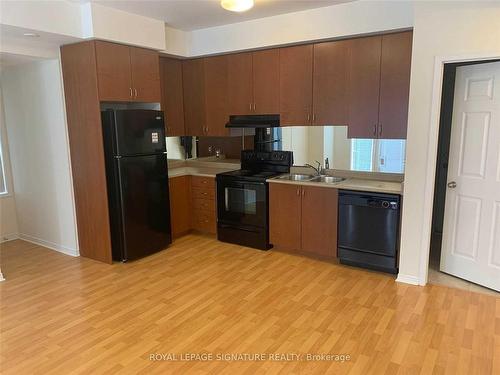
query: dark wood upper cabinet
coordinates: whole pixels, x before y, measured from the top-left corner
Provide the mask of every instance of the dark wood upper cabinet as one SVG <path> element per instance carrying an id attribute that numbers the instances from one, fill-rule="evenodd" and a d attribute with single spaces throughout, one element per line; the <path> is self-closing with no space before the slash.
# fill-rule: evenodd
<path id="1" fill-rule="evenodd" d="M 301 201 L 301 191 L 299 186 L 289 184 L 269 183 L 269 216 L 270 242 L 277 247 L 286 250 L 300 250 L 301 242 L 301 212 L 302 208 Z"/>
<path id="2" fill-rule="evenodd" d="M 314 44 L 313 90 L 313 117 L 312 121 L 314 125 L 347 125 L 347 97 L 349 50 L 349 40 L 329 42 Z"/>
<path id="3" fill-rule="evenodd" d="M 182 61 L 175 59 L 162 57 L 160 59 L 161 95 L 162 93 L 161 107 L 165 114 L 165 124 L 167 136 L 181 136 L 185 135 L 184 118 L 183 90 L 182 75 Z"/>
<path id="4" fill-rule="evenodd" d="M 252 53 L 239 53 L 235 54 L 231 54 L 227 56 L 228 70 L 228 97 L 227 97 L 229 108 L 228 110 L 230 115 L 248 114 L 253 112 L 253 105 L 254 101 L 253 96 L 253 84 Z"/>
<path id="5" fill-rule="evenodd" d="M 307 125 L 311 124 L 312 114 L 312 80 L 313 58 L 313 45 L 303 45 L 283 48 L 279 49 L 280 55 L 279 61 L 280 67 L 280 88 L 279 92 L 280 104 L 281 125 Z"/>
<path id="6" fill-rule="evenodd" d="M 279 103 L 280 93 L 280 55 L 279 48 L 253 52 L 252 56 L 253 62 L 253 93 L 254 103 L 253 108 L 255 113 L 260 114 L 278 114 L 280 111 Z"/>
<path id="7" fill-rule="evenodd" d="M 349 90 L 348 138 L 369 138 L 402 139 L 406 138 L 411 60 L 411 53 L 412 31 L 385 35 L 354 39 L 350 41 L 349 76 Z"/>
<path id="8" fill-rule="evenodd" d="M 205 83 L 205 97 L 206 135 L 213 136 L 221 136 L 228 135 L 229 131 L 225 127 L 229 117 L 228 106 L 228 55 L 209 57 L 204 59 Z"/>
<path id="9" fill-rule="evenodd" d="M 131 68 L 129 47 L 124 45 L 101 41 L 95 41 L 95 52 L 99 94 L 100 101 L 131 101 L 133 98 L 133 93 L 131 81 Z"/>
<path id="10" fill-rule="evenodd" d="M 402 33 L 388 34 L 382 36 L 382 53 L 381 58 L 379 120 L 378 137 L 386 139 L 406 139 L 408 111 L 409 91 L 411 63 L 412 41 L 412 32 L 404 32 Z"/>
<path id="11" fill-rule="evenodd" d="M 99 94 L 99 101 L 124 101 L 129 102 L 133 101 L 144 102 L 160 102 L 161 98 L 160 91 L 159 60 L 159 56 L 156 51 L 108 42 L 100 41 L 95 41 L 96 59 Z"/>
<path id="12" fill-rule="evenodd" d="M 159 66 L 159 57 L 158 52 L 144 48 L 130 47 L 131 80 L 133 91 L 134 101 L 145 102 L 161 102 Z"/>
<path id="13" fill-rule="evenodd" d="M 382 36 L 373 36 L 350 40 L 349 57 L 348 121 L 348 138 L 375 138 L 377 134 L 379 103 L 380 75 L 381 47 Z"/>
<path id="14" fill-rule="evenodd" d="M 183 91 L 184 113 L 185 129 L 186 135 L 197 136 L 204 135 L 206 127 L 205 112 L 205 84 L 204 63 L 204 59 L 195 59 L 191 60 L 182 60 Z"/>
<path id="15" fill-rule="evenodd" d="M 336 257 L 337 249 L 337 224 L 338 202 L 338 189 L 320 187 L 302 186 L 302 223 L 301 230 L 302 238 L 301 247 L 302 251 L 318 255 L 330 257 Z"/>

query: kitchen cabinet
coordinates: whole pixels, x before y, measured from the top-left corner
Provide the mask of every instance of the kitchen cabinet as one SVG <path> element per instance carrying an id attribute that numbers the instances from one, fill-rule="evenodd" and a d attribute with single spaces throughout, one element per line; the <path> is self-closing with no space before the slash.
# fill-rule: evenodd
<path id="1" fill-rule="evenodd" d="M 191 194 L 192 216 L 191 224 L 193 229 L 197 231 L 212 234 L 216 233 L 215 185 L 215 178 L 209 177 L 191 176 Z"/>
<path id="2" fill-rule="evenodd" d="M 313 73 L 313 108 L 312 121 L 313 125 L 347 125 L 347 96 L 348 74 L 349 40 L 336 41 L 314 44 Z"/>
<path id="3" fill-rule="evenodd" d="M 69 141 L 71 158 L 71 167 L 78 235 L 79 249 L 81 256 L 107 263 L 112 263 L 112 255 L 105 167 L 101 117 L 99 106 L 99 98 L 96 59 L 96 50 L 94 40 L 61 46 L 61 60 Z"/>
<path id="4" fill-rule="evenodd" d="M 296 125 L 310 125 L 312 120 L 312 91 L 313 48 L 313 44 L 281 48 L 279 51 L 280 55 L 279 60 L 280 69 L 279 100 L 281 125 L 285 126 Z"/>
<path id="5" fill-rule="evenodd" d="M 239 53 L 237 54 L 232 54 L 227 56 L 228 62 L 228 90 L 229 112 L 230 115 L 235 115 L 248 114 L 253 112 L 253 105 L 254 101 L 253 96 L 253 70 L 252 53 Z"/>
<path id="6" fill-rule="evenodd" d="M 155 51 L 136 47 L 131 47 L 114 43 L 101 41 L 95 41 L 95 54 L 97 71 L 99 98 L 100 101 L 151 102 L 160 102 L 159 54 Z"/>
<path id="7" fill-rule="evenodd" d="M 203 59 L 195 59 L 191 60 L 183 60 L 182 63 L 183 90 L 184 116 L 186 135 L 197 136 L 204 135 L 206 126 L 205 123 L 205 85 L 204 81 L 205 77 L 204 70 L 204 63 Z"/>
<path id="8" fill-rule="evenodd" d="M 183 88 L 182 75 L 182 64 L 181 60 L 161 57 L 160 60 L 160 77 L 162 94 L 161 107 L 165 114 L 165 126 L 167 136 L 181 136 L 185 135 L 184 118 Z"/>
<path id="9" fill-rule="evenodd" d="M 224 127 L 229 120 L 228 103 L 228 56 L 224 55 L 222 56 L 209 57 L 204 59 L 205 83 L 205 101 L 206 107 L 205 109 L 206 125 L 205 135 L 212 136 L 222 136 L 229 135 L 229 130 Z"/>
<path id="10" fill-rule="evenodd" d="M 191 214 L 192 210 L 191 199 L 191 183 L 190 176 L 169 177 L 169 191 L 171 223 L 172 239 L 178 238 L 190 231 L 191 227 Z"/>
<path id="11" fill-rule="evenodd" d="M 279 113 L 279 49 L 266 50 L 249 53 L 241 53 L 228 55 L 228 89 L 229 115 L 248 114 L 275 114 Z"/>
<path id="12" fill-rule="evenodd" d="M 103 101 L 131 101 L 133 94 L 131 82 L 131 71 L 129 47 L 124 45 L 101 41 L 95 41 L 95 54 L 97 62 L 98 91 L 99 99 Z"/>
<path id="13" fill-rule="evenodd" d="M 331 188 L 308 186 L 301 186 L 301 192 L 302 202 L 301 251 L 329 257 L 335 257 L 337 250 L 337 226 L 338 204 L 338 190 Z"/>
<path id="14" fill-rule="evenodd" d="M 159 65 L 159 54 L 155 51 L 147 49 L 135 47 L 130 47 L 131 80 L 132 87 L 134 92 L 134 101 L 145 102 L 161 102 Z"/>
<path id="15" fill-rule="evenodd" d="M 184 111 L 185 128 L 187 135 L 198 136 L 222 136 L 230 134 L 225 126 L 228 121 L 228 69 L 227 56 L 217 56 L 213 57 L 190 60 L 184 60 L 182 64 Z"/>
<path id="16" fill-rule="evenodd" d="M 326 257 L 336 257 L 337 237 L 338 190 L 333 188 L 272 183 L 269 186 L 269 211 L 270 241 L 276 248 L 291 251 L 303 252 Z"/>
<path id="17" fill-rule="evenodd" d="M 350 41 L 349 52 L 348 127 L 348 138 L 393 138 L 398 139 L 406 137 L 409 86 L 411 55 L 411 42 L 412 32 L 399 33 L 353 39 Z"/>
<path id="18" fill-rule="evenodd" d="M 288 184 L 269 183 L 269 221 L 270 243 L 279 248 L 290 250 L 300 250 L 301 244 L 301 219 L 302 215 L 301 196 L 300 186 Z"/>
<path id="19" fill-rule="evenodd" d="M 267 50 L 257 51 L 252 53 L 253 71 L 253 111 L 257 114 L 275 114 L 279 113 L 280 83 L 280 54 L 279 49 L 269 49 Z"/>
<path id="20" fill-rule="evenodd" d="M 379 123 L 379 129 L 378 137 L 389 139 L 406 139 L 409 95 L 412 43 L 412 32 L 405 32 L 403 33 L 387 34 L 382 36 L 382 46 L 380 84 Z"/>

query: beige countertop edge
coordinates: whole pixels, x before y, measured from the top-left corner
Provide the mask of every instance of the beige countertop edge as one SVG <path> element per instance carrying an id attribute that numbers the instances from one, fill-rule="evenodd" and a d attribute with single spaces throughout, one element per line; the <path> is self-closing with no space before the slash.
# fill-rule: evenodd
<path id="1" fill-rule="evenodd" d="M 215 168 L 185 167 L 177 167 L 175 168 L 169 168 L 169 178 L 184 176 L 192 176 L 211 177 L 215 178 L 216 174 L 229 171 L 227 170 L 229 169 Z"/>
<path id="2" fill-rule="evenodd" d="M 402 195 L 403 193 L 402 184 L 397 182 L 391 182 L 375 180 L 353 179 L 347 179 L 341 182 L 332 184 L 330 183 L 313 182 L 301 181 L 293 181 L 276 179 L 268 179 L 267 182 L 272 183 L 277 183 L 297 185 L 311 186 L 340 189 L 360 191 L 384 193 L 397 194 Z"/>

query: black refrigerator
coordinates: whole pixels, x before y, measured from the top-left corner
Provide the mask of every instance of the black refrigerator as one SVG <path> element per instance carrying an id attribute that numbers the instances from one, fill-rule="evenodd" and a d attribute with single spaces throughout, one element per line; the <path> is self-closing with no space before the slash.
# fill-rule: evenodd
<path id="1" fill-rule="evenodd" d="M 102 119 L 106 169 L 113 260 L 126 261 L 140 258 L 164 249 L 171 243 L 171 235 L 167 159 L 163 112 L 152 110 L 107 110 L 101 112 Z"/>

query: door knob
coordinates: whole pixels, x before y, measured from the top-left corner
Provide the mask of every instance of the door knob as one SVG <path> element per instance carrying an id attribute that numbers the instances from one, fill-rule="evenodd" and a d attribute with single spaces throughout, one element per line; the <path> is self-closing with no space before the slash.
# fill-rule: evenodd
<path id="1" fill-rule="evenodd" d="M 455 181 L 452 181 L 447 184 L 448 188 L 456 188 L 457 184 Z"/>

